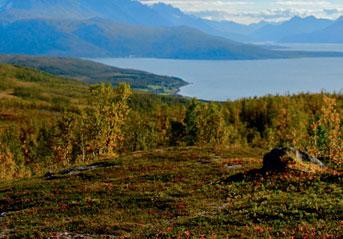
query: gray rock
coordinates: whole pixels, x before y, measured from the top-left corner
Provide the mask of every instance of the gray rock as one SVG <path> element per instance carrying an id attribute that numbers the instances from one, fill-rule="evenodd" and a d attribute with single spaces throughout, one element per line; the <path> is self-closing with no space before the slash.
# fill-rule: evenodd
<path id="1" fill-rule="evenodd" d="M 231 170 L 235 169 L 239 169 L 242 168 L 242 165 L 225 165 L 225 168 Z"/>
<path id="2" fill-rule="evenodd" d="M 58 179 L 62 178 L 67 175 L 81 175 L 82 172 L 87 171 L 93 170 L 98 168 L 102 168 L 111 167 L 115 165 L 115 163 L 111 162 L 97 162 L 99 163 L 94 163 L 90 165 L 84 166 L 75 167 L 63 170 L 56 173 L 53 173 L 49 172 L 44 175 L 43 178 L 47 180 L 51 180 Z"/>
<path id="3" fill-rule="evenodd" d="M 265 171 L 283 171 L 290 165 L 295 164 L 298 162 L 305 162 L 315 164 L 321 166 L 319 167 L 324 167 L 325 165 L 318 159 L 312 156 L 305 152 L 299 150 L 292 147 L 288 148 L 275 148 L 266 154 L 265 155 L 263 159 L 263 168 L 261 168 Z"/>
<path id="4" fill-rule="evenodd" d="M 320 160 L 315 157 L 314 157 L 303 151 L 298 150 L 294 148 L 290 148 L 295 154 L 298 159 L 303 161 L 306 162 L 310 162 L 314 164 L 318 165 L 322 167 L 326 167 L 325 166 Z"/>
<path id="5" fill-rule="evenodd" d="M 98 162 L 100 163 L 96 163 L 89 165 L 85 166 L 81 166 L 67 169 L 60 171 L 59 174 L 66 175 L 72 175 L 77 174 L 84 171 L 93 170 L 98 168 L 102 168 L 109 167 L 114 165 L 113 163 L 105 162 Z"/>

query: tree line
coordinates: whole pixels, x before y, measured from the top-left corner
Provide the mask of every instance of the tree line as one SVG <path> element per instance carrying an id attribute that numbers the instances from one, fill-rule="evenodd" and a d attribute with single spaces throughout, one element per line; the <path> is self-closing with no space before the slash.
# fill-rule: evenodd
<path id="1" fill-rule="evenodd" d="M 267 150 L 277 146 L 290 146 L 305 150 L 331 164 L 342 165 L 343 153 L 343 129 L 342 122 L 343 97 L 338 94 L 301 94 L 293 96 L 271 96 L 223 102 L 207 102 L 191 99 L 137 93 L 133 93 L 128 85 L 122 84 L 115 88 L 110 85 L 102 84 L 90 87 L 87 97 L 87 104 L 81 105 L 78 109 L 66 107 L 63 112 L 49 112 L 51 120 L 46 120 L 31 114 L 19 123 L 14 123 L 1 127 L 0 136 L 0 178 L 5 179 L 41 174 L 49 170 L 53 170 L 79 163 L 113 158 L 123 153 L 166 147 L 195 146 L 206 147 L 223 147 L 231 145 L 262 148 Z"/>

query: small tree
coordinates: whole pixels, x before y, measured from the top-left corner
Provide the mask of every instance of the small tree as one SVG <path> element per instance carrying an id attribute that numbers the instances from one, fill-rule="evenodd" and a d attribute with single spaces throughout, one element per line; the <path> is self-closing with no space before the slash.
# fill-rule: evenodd
<path id="1" fill-rule="evenodd" d="M 37 158 L 36 152 L 37 144 L 37 125 L 31 122 L 30 122 L 20 128 L 19 139 L 21 146 L 22 155 L 24 156 L 25 164 L 26 165 L 28 165 L 34 162 Z"/>
<path id="2" fill-rule="evenodd" d="M 218 145 L 223 145 L 227 140 L 227 130 L 222 109 L 219 105 L 214 103 L 210 103 L 205 105 L 200 112 L 200 116 L 197 120 L 197 127 L 198 131 L 197 136 L 197 143 L 203 145 L 203 144 Z"/>
<path id="3" fill-rule="evenodd" d="M 71 114 L 65 113 L 62 118 L 62 119 L 58 121 L 56 126 L 55 128 L 53 144 L 53 150 L 55 158 L 55 160 L 61 163 L 65 166 L 71 164 L 73 147 L 75 143 L 75 119 L 73 115 Z"/>
<path id="4" fill-rule="evenodd" d="M 320 113 L 315 120 L 310 123 L 309 132 L 309 137 L 308 141 L 307 150 L 312 154 L 318 157 L 327 158 L 331 160 L 336 163 L 341 164 L 343 163 L 343 129 L 341 125 L 341 121 L 340 116 L 336 109 L 336 99 L 325 96 L 323 98 L 323 105 L 321 109 Z"/>
<path id="5" fill-rule="evenodd" d="M 102 84 L 92 87 L 91 90 L 90 107 L 82 114 L 81 121 L 82 129 L 80 130 L 81 134 L 83 148 L 82 151 L 86 151 L 93 154 L 93 156 L 100 155 L 105 155 L 112 156 L 116 154 L 114 149 L 118 148 L 123 139 L 122 127 L 124 124 L 129 111 L 128 100 L 131 94 L 130 87 L 126 84 L 121 84 L 114 90 L 110 84 Z M 83 150 L 85 146 L 86 150 Z"/>
<path id="6" fill-rule="evenodd" d="M 160 129 L 157 128 L 156 123 L 152 117 L 146 116 L 141 114 L 140 112 L 132 111 L 129 115 L 129 119 L 126 121 L 124 129 L 125 140 L 123 145 L 122 150 L 127 151 L 147 150 L 152 148 L 156 148 L 158 146 L 159 140 Z M 164 136 L 163 132 L 162 133 Z"/>
<path id="7" fill-rule="evenodd" d="M 200 112 L 202 106 L 200 102 L 194 99 L 193 99 L 187 109 L 184 121 L 185 129 L 185 140 L 188 145 L 192 145 L 196 144 L 198 131 L 199 131 L 198 124 L 198 120 Z"/>
<path id="8" fill-rule="evenodd" d="M 283 98 L 282 101 L 278 105 L 278 107 L 275 111 L 275 116 L 272 121 L 272 127 L 268 130 L 271 130 L 272 135 L 270 145 L 274 146 L 282 146 L 287 147 L 294 146 L 299 147 L 306 136 L 306 125 L 309 118 L 298 108 L 301 107 L 300 103 L 295 104 L 288 99 L 290 98 Z"/>
<path id="9" fill-rule="evenodd" d="M 13 154 L 9 151 L 7 146 L 1 143 L 0 144 L 0 179 L 12 179 L 15 175 L 16 169 L 16 165 L 15 161 L 13 157 Z"/>
<path id="10" fill-rule="evenodd" d="M 188 144 L 193 145 L 195 144 L 200 145 L 204 145 L 208 144 L 213 145 L 221 145 L 225 143 L 228 139 L 227 135 L 228 131 L 226 125 L 222 108 L 217 104 L 213 103 L 209 104 L 202 104 L 194 100 L 190 105 L 187 110 L 185 119 L 186 139 Z"/>

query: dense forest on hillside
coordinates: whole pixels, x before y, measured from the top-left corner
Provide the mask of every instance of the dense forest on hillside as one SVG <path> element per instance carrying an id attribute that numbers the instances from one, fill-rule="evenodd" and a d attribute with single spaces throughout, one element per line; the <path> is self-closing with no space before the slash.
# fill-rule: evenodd
<path id="1" fill-rule="evenodd" d="M 342 163 L 343 129 L 342 125 L 343 109 L 343 96 L 339 94 L 302 94 L 290 96 L 271 96 L 223 102 L 207 102 L 179 97 L 154 95 L 144 92 L 132 91 L 128 85 L 122 84 L 115 88 L 105 84 L 91 86 L 84 83 L 54 76 L 35 70 L 9 65 L 0 65 L 0 178 L 5 179 L 35 175 L 41 175 L 49 171 L 76 164 L 114 157 L 126 152 L 141 151 L 160 148 L 181 146 L 222 147 L 235 145 L 248 148 L 269 149 L 276 146 L 294 146 L 307 151 L 334 167 Z"/>

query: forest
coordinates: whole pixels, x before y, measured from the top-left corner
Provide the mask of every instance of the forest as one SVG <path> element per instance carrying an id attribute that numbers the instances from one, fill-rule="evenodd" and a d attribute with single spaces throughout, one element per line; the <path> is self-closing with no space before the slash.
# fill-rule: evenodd
<path id="1" fill-rule="evenodd" d="M 278 146 L 294 147 L 306 151 L 334 168 L 339 167 L 343 162 L 343 97 L 341 93 L 331 94 L 325 93 L 313 94 L 303 93 L 295 95 L 258 97 L 222 102 L 210 102 L 176 96 L 163 96 L 130 89 L 129 84 L 121 84 L 116 87 L 106 84 L 90 85 L 77 81 L 55 76 L 36 70 L 10 65 L 0 65 L 0 179 L 8 179 L 42 175 L 50 171 L 82 163 L 86 163 L 115 158 L 125 153 L 172 147 L 209 147 L 213 148 L 238 147 L 267 151 Z"/>

